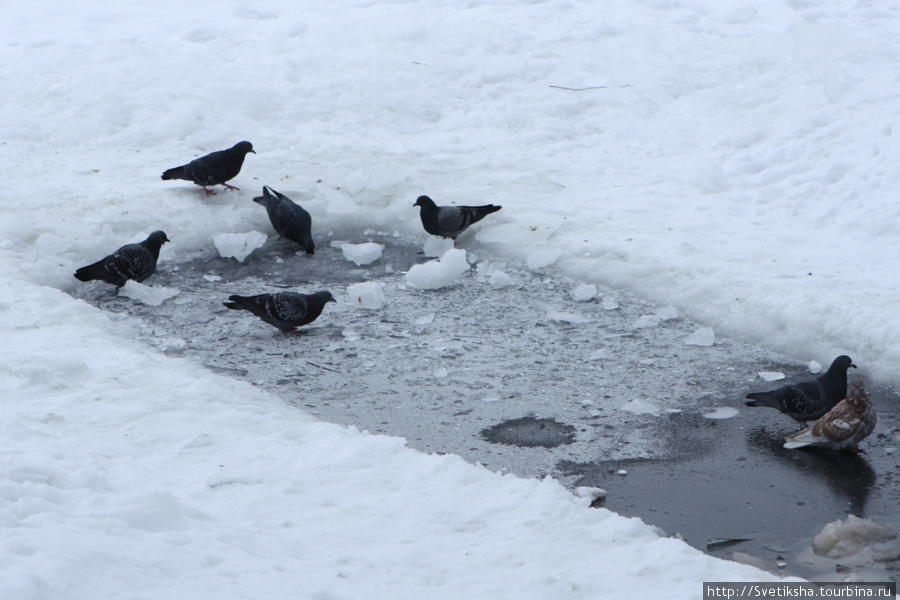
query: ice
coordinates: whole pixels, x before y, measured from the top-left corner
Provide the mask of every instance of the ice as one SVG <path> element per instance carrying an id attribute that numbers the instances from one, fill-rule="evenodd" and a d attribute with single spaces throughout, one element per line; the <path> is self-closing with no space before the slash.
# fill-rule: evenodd
<path id="1" fill-rule="evenodd" d="M 596 285 L 590 284 L 582 284 L 575 288 L 572 293 L 573 299 L 580 302 L 587 302 L 597 297 L 597 289 Z"/>
<path id="2" fill-rule="evenodd" d="M 563 322 L 574 324 L 581 324 L 593 322 L 595 319 L 582 314 L 563 311 L 548 311 L 547 318 L 552 321 Z"/>
<path id="3" fill-rule="evenodd" d="M 820 373 L 823 369 L 822 364 L 817 361 L 813 360 L 809 362 L 808 366 L 810 373 L 815 374 Z"/>
<path id="4" fill-rule="evenodd" d="M 448 251 L 454 248 L 454 240 L 449 238 L 444 238 L 436 236 L 428 236 L 424 243 L 423 250 L 426 257 L 435 258 L 443 256 Z"/>
<path id="5" fill-rule="evenodd" d="M 710 327 L 701 327 L 696 331 L 683 339 L 686 345 L 705 346 L 713 346 L 715 342 L 715 335 L 714 330 Z"/>
<path id="6" fill-rule="evenodd" d="M 661 322 L 677 318 L 678 315 L 677 310 L 672 307 L 665 307 L 658 310 L 653 315 L 643 315 L 635 322 L 634 327 L 638 329 L 653 327 L 657 325 Z"/>
<path id="7" fill-rule="evenodd" d="M 603 348 L 592 351 L 587 360 L 595 361 L 593 360 L 604 360 L 612 358 L 611 353 L 606 349 Z"/>
<path id="8" fill-rule="evenodd" d="M 514 279 L 504 271 L 496 270 L 493 272 L 488 280 L 493 289 L 498 290 L 515 284 Z"/>
<path id="9" fill-rule="evenodd" d="M 894 530 L 867 519 L 859 518 L 853 515 L 848 515 L 847 519 L 843 521 L 839 520 L 828 523 L 818 535 L 812 540 L 812 548 L 816 555 L 823 556 L 834 559 L 850 556 L 859 552 L 863 548 L 895 539 L 898 535 Z"/>
<path id="10" fill-rule="evenodd" d="M 466 259 L 466 251 L 461 249 L 450 249 L 439 259 L 422 264 L 413 266 L 406 275 L 406 282 L 411 286 L 418 289 L 427 290 L 438 289 L 449 285 L 456 281 L 459 276 L 468 271 L 470 267 Z"/>
<path id="11" fill-rule="evenodd" d="M 733 418 L 739 414 L 739 410 L 733 407 L 718 407 L 713 410 L 702 415 L 705 418 L 715 420 L 720 420 Z"/>
<path id="12" fill-rule="evenodd" d="M 267 240 L 266 234 L 253 230 L 246 233 L 220 233 L 214 237 L 214 243 L 221 257 L 226 258 L 236 258 L 240 263 L 256 249 L 262 247 Z"/>
<path id="13" fill-rule="evenodd" d="M 180 290 L 172 288 L 168 288 L 160 286 L 149 286 L 129 279 L 118 291 L 118 295 L 136 300 L 144 304 L 151 306 L 159 306 L 165 301 L 178 295 Z"/>
<path id="14" fill-rule="evenodd" d="M 591 502 L 599 498 L 605 498 L 607 494 L 606 490 L 597 487 L 583 486 L 578 486 L 574 488 L 573 492 L 576 497 L 588 499 Z"/>
<path id="15" fill-rule="evenodd" d="M 360 308 L 369 309 L 378 309 L 383 306 L 385 297 L 383 285 L 378 282 L 371 281 L 348 286 L 346 290 L 352 304 Z"/>
<path id="16" fill-rule="evenodd" d="M 435 312 L 430 312 L 415 318 L 413 322 L 416 325 L 422 326 L 430 324 L 434 321 L 435 316 Z"/>
<path id="17" fill-rule="evenodd" d="M 381 258 L 384 247 L 380 244 L 368 242 L 370 243 L 354 244 L 345 243 L 341 247 L 344 257 L 353 262 L 358 266 L 367 265 Z"/>
<path id="18" fill-rule="evenodd" d="M 529 269 L 534 270 L 542 269 L 551 265 L 558 259 L 561 253 L 560 249 L 555 246 L 548 246 L 544 245 L 533 250 L 527 255 L 526 263 Z"/>
<path id="19" fill-rule="evenodd" d="M 785 379 L 785 374 L 781 372 L 759 372 L 757 375 L 765 381 L 769 382 L 781 380 Z"/>
<path id="20" fill-rule="evenodd" d="M 617 310 L 620 306 L 619 302 L 613 297 L 609 296 L 605 296 L 601 302 L 601 307 L 605 310 Z"/>
<path id="21" fill-rule="evenodd" d="M 623 410 L 637 414 L 650 414 L 656 416 L 660 415 L 660 408 L 653 404 L 639 399 L 635 399 L 628 402 L 620 407 Z"/>

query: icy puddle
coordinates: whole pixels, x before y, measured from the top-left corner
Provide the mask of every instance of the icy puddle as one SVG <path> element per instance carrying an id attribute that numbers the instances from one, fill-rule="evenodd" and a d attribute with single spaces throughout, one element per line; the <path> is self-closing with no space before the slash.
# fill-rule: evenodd
<path id="1" fill-rule="evenodd" d="M 797 429 L 791 420 L 773 410 L 744 408 L 744 393 L 780 384 L 762 381 L 757 373 L 783 371 L 790 381 L 810 373 L 769 352 L 725 338 L 686 320 L 670 307 L 654 307 L 619 291 L 590 287 L 554 274 L 472 257 L 487 253 L 472 241 L 459 244 L 476 264 L 441 290 L 420 290 L 409 285 L 404 274 L 413 266 L 430 260 L 421 253 L 421 242 L 373 235 L 351 242 L 382 244 L 381 257 L 367 247 L 344 252 L 340 244 L 321 244 L 314 256 L 295 255 L 295 245 L 271 239 L 240 262 L 212 251 L 177 265 L 163 263 L 147 284 L 179 291 L 156 307 L 118 296 L 106 285 L 79 286 L 80 298 L 124 319 L 135 319 L 140 339 L 172 355 L 181 356 L 227 376 L 248 381 L 327 421 L 406 438 L 410 446 L 426 452 L 454 453 L 495 470 L 531 477 L 553 476 L 572 486 L 597 486 L 609 492 L 604 505 L 624 515 L 637 516 L 717 556 L 760 562 L 782 572 L 821 579 L 863 574 L 889 578 L 900 570 L 900 555 L 890 543 L 836 561 L 811 555 L 810 541 L 827 524 L 851 513 L 900 530 L 900 474 L 894 449 L 900 442 L 895 393 L 869 386 L 880 416 L 877 430 L 863 445 L 869 453 L 862 456 L 783 450 L 780 440 Z M 302 335 L 284 334 L 246 312 L 227 310 L 222 303 L 232 294 L 249 295 L 286 289 L 305 292 L 327 289 L 338 299 Z"/>

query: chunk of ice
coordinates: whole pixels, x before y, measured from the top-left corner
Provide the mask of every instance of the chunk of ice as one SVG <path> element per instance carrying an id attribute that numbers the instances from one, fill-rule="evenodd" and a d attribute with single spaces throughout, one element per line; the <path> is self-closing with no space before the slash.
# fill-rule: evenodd
<path id="1" fill-rule="evenodd" d="M 885 542 L 895 539 L 898 535 L 894 530 L 869 520 L 849 515 L 845 521 L 838 520 L 827 524 L 823 529 L 812 541 L 812 548 L 816 555 L 831 558 L 841 558 L 855 554 L 867 546 Z"/>
<path id="2" fill-rule="evenodd" d="M 489 282 L 493 289 L 498 290 L 514 284 L 513 278 L 503 271 L 496 270 L 490 275 Z"/>
<path id="3" fill-rule="evenodd" d="M 423 249 L 426 257 L 435 258 L 443 256 L 447 251 L 454 248 L 454 240 L 449 238 L 444 238 L 436 236 L 429 236 L 425 241 Z"/>
<path id="4" fill-rule="evenodd" d="M 119 289 L 118 295 L 133 299 L 150 306 L 159 306 L 166 300 L 177 296 L 181 291 L 174 288 L 167 288 L 159 286 L 155 287 L 148 286 L 130 279 L 126 284 Z"/>
<path id="5" fill-rule="evenodd" d="M 456 279 L 470 268 L 466 258 L 466 251 L 461 249 L 450 249 L 439 259 L 422 264 L 413 266 L 406 275 L 406 282 L 412 287 L 425 290 L 442 288 L 452 284 Z"/>
<path id="6" fill-rule="evenodd" d="M 583 284 L 576 287 L 572 294 L 575 300 L 581 302 L 586 302 L 594 299 L 597 295 L 597 289 L 596 285 L 590 284 Z"/>
<path id="7" fill-rule="evenodd" d="M 367 309 L 380 309 L 384 304 L 384 295 L 383 286 L 377 282 L 370 281 L 348 286 L 347 291 L 351 301 L 356 307 Z"/>
<path id="8" fill-rule="evenodd" d="M 372 243 L 352 244 L 346 243 L 341 246 L 344 257 L 353 262 L 358 266 L 370 264 L 382 257 L 384 247 L 380 244 Z"/>
<path id="9" fill-rule="evenodd" d="M 234 258 L 241 262 L 251 253 L 256 249 L 260 247 L 267 241 L 267 234 L 254 230 L 247 233 L 223 233 L 219 234 L 214 237 L 214 243 L 221 257 L 226 258 Z"/>
<path id="10" fill-rule="evenodd" d="M 715 342 L 715 335 L 714 330 L 710 327 L 702 327 L 685 338 L 683 342 L 687 345 L 706 346 L 713 346 Z"/>
<path id="11" fill-rule="evenodd" d="M 728 419 L 736 416 L 740 413 L 735 407 L 718 407 L 711 411 L 702 415 L 704 418 L 716 420 Z"/>
<path id="12" fill-rule="evenodd" d="M 561 253 L 560 248 L 549 246 L 544 246 L 536 249 L 530 252 L 526 260 L 528 268 L 534 270 L 543 268 L 551 265 L 557 260 Z"/>
<path id="13" fill-rule="evenodd" d="M 765 381 L 769 382 L 781 380 L 785 379 L 785 374 L 781 372 L 759 372 L 757 375 Z"/>
<path id="14" fill-rule="evenodd" d="M 808 365 L 809 371 L 813 374 L 817 374 L 821 372 L 823 368 L 822 364 L 814 360 L 811 360 Z"/>
<path id="15" fill-rule="evenodd" d="M 560 311 L 547 311 L 547 318 L 552 321 L 563 322 L 567 322 L 573 324 L 580 324 L 593 322 L 593 319 L 585 315 L 575 313 Z"/>
<path id="16" fill-rule="evenodd" d="M 623 410 L 637 414 L 646 414 L 659 415 L 660 411 L 658 407 L 650 403 L 641 400 L 635 399 L 619 407 Z"/>

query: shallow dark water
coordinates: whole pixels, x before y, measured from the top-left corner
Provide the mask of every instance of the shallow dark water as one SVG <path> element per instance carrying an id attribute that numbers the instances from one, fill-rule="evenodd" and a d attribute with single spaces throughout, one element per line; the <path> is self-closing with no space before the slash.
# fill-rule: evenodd
<path id="1" fill-rule="evenodd" d="M 117 297 L 107 285 L 80 285 L 75 294 L 123 319 L 134 319 L 139 339 L 172 355 L 195 361 L 218 373 L 252 383 L 327 421 L 406 438 L 410 446 L 426 452 L 454 453 L 495 470 L 531 477 L 553 476 L 569 486 L 586 485 L 607 489 L 606 507 L 628 516 L 637 516 L 703 550 L 725 558 L 744 552 L 776 571 L 818 579 L 852 576 L 896 577 L 900 562 L 876 562 L 872 553 L 841 561 L 816 558 L 809 550 L 810 541 L 826 523 L 853 513 L 900 530 L 900 471 L 892 449 L 900 445 L 896 393 L 870 382 L 869 389 L 880 415 L 876 433 L 862 443 L 868 455 L 783 450 L 783 437 L 797 429 L 793 421 L 773 410 L 744 408 L 744 393 L 770 387 L 755 375 L 761 371 L 783 371 L 791 381 L 810 376 L 806 368 L 752 345 L 719 337 L 711 348 L 683 343 L 699 326 L 670 312 L 654 326 L 638 327 L 639 320 L 658 309 L 624 292 L 600 287 L 598 299 L 577 303 L 570 294 L 579 283 L 547 271 L 534 273 L 514 264 L 483 259 L 454 285 L 430 292 L 406 287 L 403 272 L 426 259 L 419 251 L 421 242 L 372 233 L 352 242 L 373 241 L 385 245 L 383 259 L 361 268 L 343 258 L 340 250 L 320 241 L 315 256 L 298 255 L 291 242 L 271 240 L 241 263 L 208 252 L 163 265 L 147 284 L 178 288 L 179 295 L 156 308 Z M 247 313 L 227 310 L 221 303 L 231 294 L 253 294 L 285 289 L 307 292 L 328 288 L 338 298 L 303 335 L 283 334 Z M 374 311 L 355 307 L 344 293 L 347 285 L 375 280 L 385 288 L 385 306 Z M 501 268 L 515 279 L 514 285 L 496 291 L 486 282 L 492 268 Z M 702 416 L 723 406 L 740 409 L 736 417 L 718 420 Z M 489 253 L 471 239 L 456 244 L 484 257 Z"/>

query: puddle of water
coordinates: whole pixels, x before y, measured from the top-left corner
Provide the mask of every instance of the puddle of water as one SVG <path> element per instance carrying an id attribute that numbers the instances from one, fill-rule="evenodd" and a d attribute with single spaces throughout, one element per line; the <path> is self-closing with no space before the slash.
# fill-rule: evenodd
<path id="1" fill-rule="evenodd" d="M 493 443 L 514 445 L 521 447 L 536 447 L 553 448 L 565 444 L 572 444 L 575 440 L 575 427 L 547 418 L 539 419 L 532 416 L 528 416 L 517 419 L 508 420 L 484 429 L 481 432 L 482 437 L 488 441 Z"/>
<path id="2" fill-rule="evenodd" d="M 895 392 L 868 386 L 880 413 L 877 432 L 862 443 L 869 455 L 833 457 L 781 449 L 782 437 L 794 431 L 794 423 L 774 410 L 743 408 L 743 397 L 759 372 L 784 372 L 790 381 L 808 376 L 808 371 L 773 354 L 717 335 L 714 347 L 683 343 L 699 326 L 670 313 L 650 327 L 641 318 L 658 310 L 625 293 L 601 287 L 593 300 L 579 303 L 572 297 L 580 282 L 503 263 L 515 284 L 496 290 L 490 284 L 490 268 L 484 264 L 448 288 L 424 292 L 406 287 L 403 272 L 427 259 L 419 252 L 420 242 L 375 235 L 354 242 L 378 242 L 385 246 L 382 258 L 362 268 L 344 259 L 341 249 L 322 243 L 314 256 L 298 255 L 294 244 L 270 241 L 240 263 L 205 252 L 178 264 L 162 264 L 148 284 L 180 289 L 177 297 L 153 308 L 119 297 L 107 286 L 79 286 L 78 296 L 124 319 L 137 319 L 139 339 L 170 354 L 197 362 L 221 374 L 248 381 L 325 420 L 406 438 L 412 447 L 427 452 L 454 453 L 492 469 L 528 477 L 554 476 L 568 485 L 600 486 L 609 492 L 604 505 L 622 514 L 640 517 L 714 555 L 730 557 L 735 550 L 773 561 L 781 554 L 787 564 L 783 572 L 816 575 L 837 569 L 834 561 L 817 561 L 803 551 L 825 524 L 852 512 L 900 530 L 900 475 L 891 448 L 900 444 Z M 339 299 L 301 336 L 287 334 L 221 305 L 232 294 L 250 295 L 286 289 L 307 292 L 327 288 Z M 362 281 L 379 281 L 385 293 L 385 305 L 376 311 L 353 306 L 343 290 Z M 541 440 L 551 422 L 545 445 L 488 442 L 482 432 L 501 433 L 519 420 L 519 442 Z M 875 572 L 882 578 L 894 574 L 892 563 L 880 563 Z M 707 545 L 712 539 L 750 538 L 748 542 Z M 853 574 L 868 572 L 867 564 L 851 566 Z M 461 245 L 488 254 L 471 239 Z"/>

